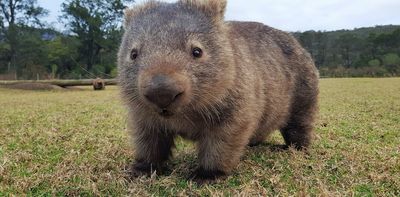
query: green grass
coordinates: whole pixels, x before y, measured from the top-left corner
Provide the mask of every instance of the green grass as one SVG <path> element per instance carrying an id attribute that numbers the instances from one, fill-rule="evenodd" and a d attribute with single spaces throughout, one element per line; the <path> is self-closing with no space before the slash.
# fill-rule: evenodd
<path id="1" fill-rule="evenodd" d="M 284 151 L 275 151 L 272 145 L 284 143 L 278 132 L 264 145 L 253 148 L 248 148 L 236 171 L 226 179 L 211 185 L 198 186 L 194 183 L 186 179 L 197 163 L 193 144 L 178 139 L 174 158 L 170 163 L 171 175 L 143 177 L 130 182 L 125 179 L 125 170 L 133 158 L 126 129 L 126 111 L 122 105 L 116 87 L 109 87 L 104 91 L 96 92 L 88 89 L 81 91 L 25 91 L 0 89 L 0 196 L 16 195 L 43 196 L 60 196 L 151 195 L 161 196 L 176 195 L 181 196 L 194 195 L 215 196 L 250 195 L 286 196 L 288 195 L 336 196 L 400 196 L 400 78 L 389 79 L 321 79 L 320 111 L 316 132 L 315 141 L 309 153 L 305 153 L 292 150 Z"/>

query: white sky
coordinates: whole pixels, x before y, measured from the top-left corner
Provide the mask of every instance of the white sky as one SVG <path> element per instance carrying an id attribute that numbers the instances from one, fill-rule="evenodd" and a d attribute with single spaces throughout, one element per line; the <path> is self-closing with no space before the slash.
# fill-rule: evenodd
<path id="1" fill-rule="evenodd" d="M 325 30 L 351 29 L 361 27 L 366 27 L 378 25 L 395 24 L 400 25 L 400 0 L 278 0 L 228 0 L 228 6 L 226 16 L 227 20 L 255 21 L 262 22 L 276 28 L 288 31 Z M 47 18 L 49 22 L 56 22 L 60 13 L 60 6 L 63 0 L 38 0 L 39 4 L 50 11 L 50 16 Z M 168 2 L 174 2 L 177 0 L 162 0 Z M 62 25 L 56 24 L 56 28 L 62 28 Z M 137 0 L 138 3 L 144 0 Z"/>

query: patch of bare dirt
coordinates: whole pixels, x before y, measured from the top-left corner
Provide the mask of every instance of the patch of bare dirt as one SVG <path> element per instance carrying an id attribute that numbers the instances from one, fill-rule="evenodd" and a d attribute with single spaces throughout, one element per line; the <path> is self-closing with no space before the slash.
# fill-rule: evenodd
<path id="1" fill-rule="evenodd" d="M 60 86 L 48 84 L 36 83 L 19 83 L 21 84 L 6 85 L 1 87 L 3 87 L 11 89 L 30 90 L 65 90 L 65 88 L 60 87 Z"/>

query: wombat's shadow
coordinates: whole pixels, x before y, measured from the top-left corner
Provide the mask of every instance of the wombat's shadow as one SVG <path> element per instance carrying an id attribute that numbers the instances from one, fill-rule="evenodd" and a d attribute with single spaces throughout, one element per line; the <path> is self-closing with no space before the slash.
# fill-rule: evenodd
<path id="1" fill-rule="evenodd" d="M 261 143 L 256 145 L 250 146 L 248 146 L 248 149 L 251 150 L 256 149 L 261 151 L 261 150 L 273 152 L 280 152 L 289 150 L 290 147 L 288 145 L 282 144 L 275 144 L 268 142 L 263 142 Z"/>

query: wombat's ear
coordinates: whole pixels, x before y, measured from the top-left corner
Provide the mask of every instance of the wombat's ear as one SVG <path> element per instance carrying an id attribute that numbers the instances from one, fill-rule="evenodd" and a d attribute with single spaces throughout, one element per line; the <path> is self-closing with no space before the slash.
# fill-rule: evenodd
<path id="1" fill-rule="evenodd" d="M 208 15 L 212 17 L 216 20 L 223 20 L 227 4 L 227 0 L 180 0 L 179 2 L 189 6 L 194 7 L 197 9 L 199 9 L 204 12 Z"/>
<path id="2" fill-rule="evenodd" d="M 135 9 L 133 8 L 126 8 L 124 11 L 124 26 L 125 28 L 128 27 L 132 20 L 135 14 Z"/>
<path id="3" fill-rule="evenodd" d="M 124 27 L 126 28 L 132 21 L 136 16 L 152 8 L 156 7 L 159 3 L 159 2 L 153 0 L 149 0 L 144 3 L 140 5 L 137 5 L 131 8 L 126 8 L 124 11 Z"/>

